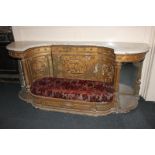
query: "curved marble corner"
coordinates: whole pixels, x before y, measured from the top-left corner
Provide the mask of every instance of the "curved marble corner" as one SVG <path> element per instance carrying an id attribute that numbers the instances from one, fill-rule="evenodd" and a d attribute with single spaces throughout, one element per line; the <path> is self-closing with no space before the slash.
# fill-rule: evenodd
<path id="1" fill-rule="evenodd" d="M 62 41 L 64 42 L 45 41 L 40 42 L 38 41 L 16 41 L 18 42 L 13 42 L 7 46 L 7 49 L 11 51 L 18 51 L 23 52 L 28 49 L 31 48 L 43 46 L 58 45 L 81 45 L 88 46 L 86 45 L 97 46 L 113 48 L 115 52 L 115 54 L 132 54 L 145 53 L 149 51 L 149 45 L 145 43 L 140 43 L 122 42 L 93 42 L 95 41 L 87 42 L 75 42 L 71 41 L 66 42 Z"/>

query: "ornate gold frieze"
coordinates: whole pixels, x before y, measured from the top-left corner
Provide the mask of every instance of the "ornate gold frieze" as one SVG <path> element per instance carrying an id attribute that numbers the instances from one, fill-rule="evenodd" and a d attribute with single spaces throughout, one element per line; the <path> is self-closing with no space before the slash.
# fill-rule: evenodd
<path id="1" fill-rule="evenodd" d="M 113 51 L 113 50 L 108 49 L 108 53 L 104 48 L 90 47 L 67 46 L 56 46 L 52 47 L 52 53 L 54 69 L 54 73 L 53 73 L 55 77 L 75 78 L 81 79 L 94 80 L 109 82 L 113 81 L 114 75 L 114 67 L 115 57 Z M 107 66 L 106 67 L 103 65 L 107 64 Z"/>
<path id="2" fill-rule="evenodd" d="M 109 64 L 102 64 L 102 69 L 101 73 L 105 82 L 112 82 L 113 81 L 114 73 L 115 70 L 113 65 Z"/>
<path id="3" fill-rule="evenodd" d="M 65 56 L 61 56 L 60 60 L 62 63 L 63 68 L 62 69 L 69 74 L 84 74 L 89 68 L 89 64 L 91 64 L 89 63 L 94 64 L 95 60 L 95 56 L 87 55 L 89 56 L 79 55 L 63 55 Z"/>
<path id="4" fill-rule="evenodd" d="M 138 54 L 124 54 L 126 55 L 122 54 L 117 54 L 116 57 L 116 61 L 119 62 L 136 62 L 144 60 L 146 53 L 140 53 Z"/>
<path id="5" fill-rule="evenodd" d="M 24 74 L 26 86 L 27 89 L 29 89 L 32 82 L 37 79 L 40 78 L 47 76 L 53 76 L 52 58 L 51 53 L 51 48 L 49 47 L 42 47 L 38 48 L 34 48 L 30 49 L 23 53 L 23 55 L 21 61 L 22 66 Z"/>

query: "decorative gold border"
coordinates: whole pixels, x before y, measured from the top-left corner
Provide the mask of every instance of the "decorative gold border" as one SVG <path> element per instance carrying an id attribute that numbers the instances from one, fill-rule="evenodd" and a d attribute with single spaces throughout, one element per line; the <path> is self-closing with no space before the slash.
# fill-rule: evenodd
<path id="1" fill-rule="evenodd" d="M 141 53 L 137 54 L 116 54 L 116 62 L 136 62 L 144 60 L 146 53 Z"/>
<path id="2" fill-rule="evenodd" d="M 31 55 L 32 54 L 32 50 L 33 51 L 37 51 L 33 53 L 37 53 L 36 52 L 39 54 L 39 51 L 43 52 L 42 51 L 40 48 L 42 48 L 46 51 L 51 51 L 52 49 L 52 47 L 60 46 L 60 47 L 63 45 L 52 45 L 50 46 L 46 46 L 34 47 L 29 49 L 25 51 L 9 51 L 9 55 L 14 58 L 22 59 L 23 58 Z M 115 54 L 116 56 L 116 62 L 136 62 L 144 60 L 146 53 L 145 51 L 145 53 L 131 54 Z M 78 46 L 81 47 L 99 47 L 97 46 Z M 68 47 L 72 45 L 65 45 L 66 47 L 69 46 Z M 113 49 L 107 48 L 106 49 L 110 50 L 108 49 L 112 50 Z"/>
<path id="3" fill-rule="evenodd" d="M 115 102 L 115 96 L 114 99 L 112 102 L 99 103 L 97 102 L 90 102 L 74 100 L 68 100 L 56 98 L 45 97 L 32 94 L 33 93 L 29 92 L 29 98 L 31 98 L 31 102 L 35 107 L 48 110 L 54 111 L 58 111 L 70 113 L 75 114 L 89 115 L 94 116 L 100 116 L 109 114 L 116 111 Z"/>

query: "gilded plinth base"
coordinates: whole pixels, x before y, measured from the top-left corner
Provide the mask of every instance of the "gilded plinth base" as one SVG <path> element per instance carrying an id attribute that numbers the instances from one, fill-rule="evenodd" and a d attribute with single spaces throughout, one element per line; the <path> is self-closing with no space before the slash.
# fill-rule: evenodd
<path id="1" fill-rule="evenodd" d="M 34 96 L 29 92 L 24 89 L 22 89 L 19 93 L 19 98 L 24 101 L 28 103 L 30 103 L 36 108 L 37 108 L 48 111 L 52 111 L 68 113 L 75 114 L 85 115 L 92 116 L 103 116 L 107 115 L 116 111 L 115 104 L 117 103 L 113 102 L 109 103 L 111 104 L 103 105 L 103 106 L 101 105 L 95 106 L 95 109 L 93 106 L 88 107 L 88 105 L 85 106 L 85 105 L 80 106 L 79 102 L 73 101 L 69 101 L 69 100 L 64 102 L 62 99 L 53 99 L 53 101 L 50 101 L 44 97 L 36 97 Z"/>
<path id="2" fill-rule="evenodd" d="M 30 103 L 36 108 L 38 108 L 42 110 L 51 111 L 61 112 L 81 115 L 96 116 L 105 116 L 112 113 L 126 113 L 136 108 L 138 104 L 138 97 L 136 101 L 135 98 L 124 96 L 119 95 L 119 101 L 115 100 L 116 101 L 111 103 L 107 106 L 102 106 L 104 107 L 98 106 L 97 106 L 94 108 L 86 109 L 88 108 L 82 108 L 81 110 L 77 108 L 75 108 L 70 104 L 73 102 L 68 101 L 64 103 L 65 102 L 60 102 L 61 99 L 56 99 L 57 102 L 49 102 L 48 100 L 44 100 L 44 97 L 40 98 L 33 98 L 36 96 L 34 96 L 29 92 L 24 89 L 22 89 L 19 93 L 19 98 L 28 103 Z"/>
<path id="3" fill-rule="evenodd" d="M 93 116 L 97 117 L 98 116 L 105 116 L 107 115 L 115 112 L 115 108 L 112 108 L 106 111 L 101 112 L 97 111 L 93 110 L 95 111 L 82 111 L 75 109 L 77 110 L 73 109 L 63 108 L 59 108 L 48 106 L 43 105 L 39 104 L 32 103 L 32 105 L 36 108 L 38 108 L 42 110 L 51 111 L 60 112 L 74 114 L 82 115 Z"/>

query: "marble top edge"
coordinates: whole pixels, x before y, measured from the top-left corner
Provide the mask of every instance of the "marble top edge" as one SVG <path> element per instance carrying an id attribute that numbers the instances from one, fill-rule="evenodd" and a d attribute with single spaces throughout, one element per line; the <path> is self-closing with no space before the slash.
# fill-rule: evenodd
<path id="1" fill-rule="evenodd" d="M 113 48 L 116 54 L 130 54 L 141 53 L 148 52 L 149 50 L 149 45 L 145 43 L 126 42 L 111 42 L 93 41 L 15 41 L 17 42 L 13 42 L 7 46 L 7 49 L 13 51 L 18 51 L 22 52 L 30 48 L 43 46 L 56 45 L 80 45 L 84 46 L 86 45 L 106 47 Z"/>

